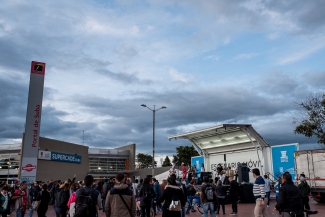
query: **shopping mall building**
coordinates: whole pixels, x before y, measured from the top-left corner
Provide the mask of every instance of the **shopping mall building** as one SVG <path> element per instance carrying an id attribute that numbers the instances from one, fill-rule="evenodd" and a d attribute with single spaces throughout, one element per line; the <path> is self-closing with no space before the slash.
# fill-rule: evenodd
<path id="1" fill-rule="evenodd" d="M 87 146 L 76 144 L 40 137 L 38 154 L 37 167 L 31 165 L 21 165 L 21 145 L 1 145 L 0 150 L 0 180 L 4 181 L 8 179 L 14 179 L 20 177 L 19 168 L 22 166 L 22 171 L 27 172 L 34 170 L 36 170 L 36 180 L 44 181 L 72 179 L 73 175 L 77 174 L 77 180 L 82 180 L 86 174 L 92 175 L 97 179 L 113 177 L 118 173 L 123 173 L 127 175 L 135 171 L 135 153 L 136 145 L 132 144 L 114 149 L 106 149 L 90 148 Z"/>

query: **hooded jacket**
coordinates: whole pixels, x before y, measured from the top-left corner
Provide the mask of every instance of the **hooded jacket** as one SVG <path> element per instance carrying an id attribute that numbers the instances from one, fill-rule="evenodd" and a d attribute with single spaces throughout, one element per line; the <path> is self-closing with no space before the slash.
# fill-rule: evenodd
<path id="1" fill-rule="evenodd" d="M 133 192 L 129 187 L 128 185 L 120 183 L 118 183 L 114 185 L 114 186 L 108 193 L 106 198 L 105 207 L 105 211 L 106 217 L 134 217 L 135 215 L 136 207 L 135 202 L 135 198 L 133 194 Z M 123 202 L 120 196 L 118 195 L 121 195 L 125 201 L 126 205 Z M 131 216 L 130 214 L 131 211 Z"/>

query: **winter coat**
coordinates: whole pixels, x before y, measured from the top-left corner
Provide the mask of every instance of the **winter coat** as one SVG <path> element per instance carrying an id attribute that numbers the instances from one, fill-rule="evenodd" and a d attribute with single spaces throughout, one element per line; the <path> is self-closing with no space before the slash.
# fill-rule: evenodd
<path id="1" fill-rule="evenodd" d="M 308 197 L 308 196 L 310 192 L 310 188 L 307 182 L 306 181 L 302 181 L 298 186 L 299 189 L 301 193 L 302 197 Z"/>
<path id="2" fill-rule="evenodd" d="M 152 185 L 143 184 L 142 186 L 139 194 L 140 198 L 140 206 L 142 207 L 146 207 L 151 206 L 152 199 L 156 198 L 156 194 L 152 186 Z M 146 193 L 149 194 L 147 197 Z"/>
<path id="3" fill-rule="evenodd" d="M 163 209 L 164 210 L 168 210 L 169 206 L 174 198 L 175 200 L 178 199 L 180 200 L 182 208 L 183 206 L 184 208 L 186 201 L 183 192 L 180 187 L 171 185 L 167 185 L 165 190 L 159 198 L 157 202 L 157 204 L 162 204 L 160 203 L 164 202 Z"/>
<path id="4" fill-rule="evenodd" d="M 41 202 L 37 210 L 37 212 L 44 213 L 48 210 L 48 205 L 49 203 L 51 198 L 50 197 L 50 193 L 47 191 L 45 190 L 41 190 L 43 191 L 40 191 L 36 198 L 36 201 L 41 201 Z"/>
<path id="5" fill-rule="evenodd" d="M 136 206 L 135 202 L 135 198 L 133 194 L 133 191 L 128 188 L 128 185 L 120 183 L 118 183 L 109 191 L 106 198 L 105 207 L 105 211 L 106 217 L 130 217 L 135 217 Z M 127 207 L 125 205 L 121 199 L 122 198 L 118 195 L 121 195 L 126 203 Z M 130 212 L 131 212 L 131 216 L 130 216 Z"/>
<path id="6" fill-rule="evenodd" d="M 153 189 L 156 195 L 154 198 L 155 201 L 159 200 L 158 199 L 161 195 L 162 194 L 160 186 L 158 181 L 154 183 Z"/>
<path id="7" fill-rule="evenodd" d="M 70 196 L 69 194 L 69 190 L 64 190 L 64 188 L 60 188 L 56 193 L 55 199 L 55 203 L 54 206 L 57 207 L 62 208 L 64 210 L 68 210 L 67 204 Z"/>
<path id="8" fill-rule="evenodd" d="M 297 211 L 302 210 L 302 199 L 300 191 L 298 187 L 294 185 L 295 184 L 291 181 L 286 181 L 280 188 L 278 200 L 276 206 L 275 206 L 277 210 L 282 210 L 280 211 L 286 212 Z"/>

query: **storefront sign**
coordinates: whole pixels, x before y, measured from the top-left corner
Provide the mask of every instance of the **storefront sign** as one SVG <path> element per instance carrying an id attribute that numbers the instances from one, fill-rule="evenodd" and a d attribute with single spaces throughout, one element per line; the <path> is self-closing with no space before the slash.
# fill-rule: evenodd
<path id="1" fill-rule="evenodd" d="M 48 151 L 39 150 L 39 152 L 38 159 L 45 160 L 51 160 L 51 153 L 52 152 Z"/>
<path id="2" fill-rule="evenodd" d="M 58 161 L 63 162 L 76 163 L 80 164 L 81 162 L 81 156 L 77 155 L 65 154 L 63 153 L 51 152 L 51 161 Z"/>
<path id="3" fill-rule="evenodd" d="M 38 159 L 43 160 L 57 161 L 61 162 L 74 163 L 80 164 L 81 163 L 81 159 L 82 157 L 78 155 L 69 154 L 56 152 L 47 151 L 39 150 L 39 152 Z"/>

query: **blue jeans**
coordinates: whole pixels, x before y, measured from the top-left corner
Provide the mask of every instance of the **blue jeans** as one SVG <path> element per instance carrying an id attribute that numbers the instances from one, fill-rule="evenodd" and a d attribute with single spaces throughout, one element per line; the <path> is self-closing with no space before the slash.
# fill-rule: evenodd
<path id="1" fill-rule="evenodd" d="M 182 207 L 181 212 L 181 217 L 185 217 L 185 207 L 186 206 Z"/>
<path id="2" fill-rule="evenodd" d="M 24 217 L 25 214 L 26 213 L 21 210 L 16 210 L 16 217 Z"/>
<path id="3" fill-rule="evenodd" d="M 34 208 L 33 210 L 33 208 L 30 208 L 30 211 L 28 217 L 32 217 L 33 215 Z M 32 203 L 32 207 L 34 206 L 35 202 L 34 200 Z"/>
<path id="4" fill-rule="evenodd" d="M 203 217 L 208 217 L 208 212 L 210 209 L 210 213 L 211 217 L 216 217 L 216 215 L 214 211 L 214 203 L 212 202 L 205 202 L 207 203 L 203 203 L 203 210 L 204 214 L 203 212 Z"/>
<path id="5" fill-rule="evenodd" d="M 102 211 L 105 212 L 105 205 L 106 199 L 102 199 Z"/>
<path id="6" fill-rule="evenodd" d="M 269 204 L 270 198 L 270 192 L 266 192 L 266 196 L 265 196 L 267 199 L 267 206 L 269 206 L 270 202 Z"/>
<path id="7" fill-rule="evenodd" d="M 200 196 L 188 196 L 188 201 L 189 205 L 186 211 L 187 214 L 191 209 L 194 209 L 193 199 L 196 199 L 196 203 L 197 203 L 199 207 L 201 205 L 200 198 Z"/>

